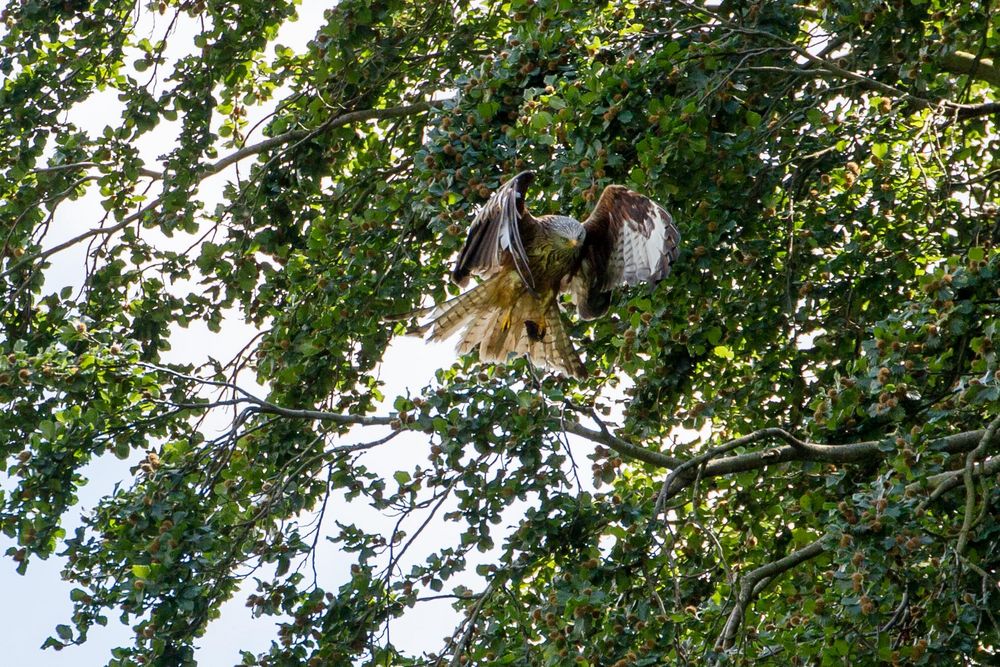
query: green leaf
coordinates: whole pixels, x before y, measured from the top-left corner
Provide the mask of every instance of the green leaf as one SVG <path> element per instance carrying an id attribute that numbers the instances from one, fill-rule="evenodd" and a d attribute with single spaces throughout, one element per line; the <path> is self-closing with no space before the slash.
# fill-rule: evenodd
<path id="1" fill-rule="evenodd" d="M 551 114 L 545 111 L 538 111 L 531 117 L 531 128 L 536 131 L 541 131 L 549 129 L 553 122 L 553 118 Z"/>
<path id="2" fill-rule="evenodd" d="M 720 345 L 713 348 L 713 354 L 718 357 L 729 360 L 736 358 L 733 352 L 729 347 Z"/>

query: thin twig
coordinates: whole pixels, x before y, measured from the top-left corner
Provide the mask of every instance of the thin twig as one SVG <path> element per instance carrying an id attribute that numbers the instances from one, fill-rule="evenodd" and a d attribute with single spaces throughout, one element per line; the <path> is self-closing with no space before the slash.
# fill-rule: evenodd
<path id="1" fill-rule="evenodd" d="M 477 619 L 485 602 L 492 591 L 493 582 L 490 582 L 481 594 L 478 600 L 470 612 L 464 624 L 465 628 L 463 633 L 457 644 L 454 646 L 451 660 L 449 662 L 449 667 L 458 667 L 461 663 L 461 656 L 471 637 Z"/>

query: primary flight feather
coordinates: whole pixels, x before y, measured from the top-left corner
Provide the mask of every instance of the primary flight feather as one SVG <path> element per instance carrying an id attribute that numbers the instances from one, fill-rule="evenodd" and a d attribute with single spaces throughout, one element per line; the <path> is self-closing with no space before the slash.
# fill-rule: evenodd
<path id="1" fill-rule="evenodd" d="M 478 348 L 481 361 L 505 362 L 511 354 L 528 356 L 536 366 L 555 369 L 578 378 L 586 378 L 587 372 L 563 327 L 558 304 L 559 293 L 570 292 L 582 319 L 595 319 L 607 312 L 615 286 L 658 281 L 666 277 L 678 255 L 679 233 L 669 213 L 651 200 L 621 185 L 607 185 L 592 212 L 583 223 L 565 215 L 532 216 L 525 206 L 525 194 L 535 175 L 527 170 L 515 176 L 496 190 L 474 219 L 451 276 L 462 287 L 473 273 L 485 279 L 482 283 L 437 307 L 431 320 L 414 331 L 421 333 L 429 331 L 431 340 L 441 340 L 464 330 L 457 349 L 463 354 Z"/>

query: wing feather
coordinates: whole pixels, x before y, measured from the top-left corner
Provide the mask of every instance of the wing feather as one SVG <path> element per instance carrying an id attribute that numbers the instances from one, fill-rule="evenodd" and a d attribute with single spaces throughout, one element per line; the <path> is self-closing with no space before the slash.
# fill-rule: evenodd
<path id="1" fill-rule="evenodd" d="M 465 243 L 452 274 L 453 281 L 464 286 L 470 274 L 487 276 L 506 262 L 509 257 L 527 287 L 533 291 L 535 287 L 525 248 L 525 241 L 533 237 L 537 223 L 525 207 L 524 198 L 527 189 L 534 179 L 534 172 L 526 171 L 518 174 L 497 189 L 475 217 L 471 226 Z"/>
<path id="2" fill-rule="evenodd" d="M 587 232 L 584 244 L 581 266 L 570 287 L 580 315 L 583 319 L 592 319 L 603 314 L 610 304 L 610 291 L 617 286 L 659 281 L 666 277 L 679 253 L 680 234 L 669 213 L 652 200 L 620 185 L 611 185 L 606 187 L 591 214 L 584 223 Z"/>

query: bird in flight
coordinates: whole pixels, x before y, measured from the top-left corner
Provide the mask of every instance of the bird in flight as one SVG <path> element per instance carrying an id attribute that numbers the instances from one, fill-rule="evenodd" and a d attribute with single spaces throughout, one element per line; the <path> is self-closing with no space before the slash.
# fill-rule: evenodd
<path id="1" fill-rule="evenodd" d="M 608 312 L 614 287 L 664 279 L 678 256 L 679 233 L 669 213 L 653 201 L 621 185 L 607 185 L 587 219 L 582 222 L 564 215 L 533 216 L 525 207 L 525 194 L 535 174 L 524 170 L 497 189 L 475 217 L 452 274 L 452 280 L 464 287 L 473 273 L 485 279 L 475 287 L 436 307 L 430 321 L 410 331 L 419 334 L 429 333 L 429 340 L 443 340 L 463 330 L 458 349 L 461 355 L 478 348 L 481 361 L 505 362 L 510 355 L 527 355 L 536 366 L 557 370 L 581 380 L 588 373 L 563 326 L 557 299 L 562 292 L 570 293 L 580 318 L 589 321 Z"/>

